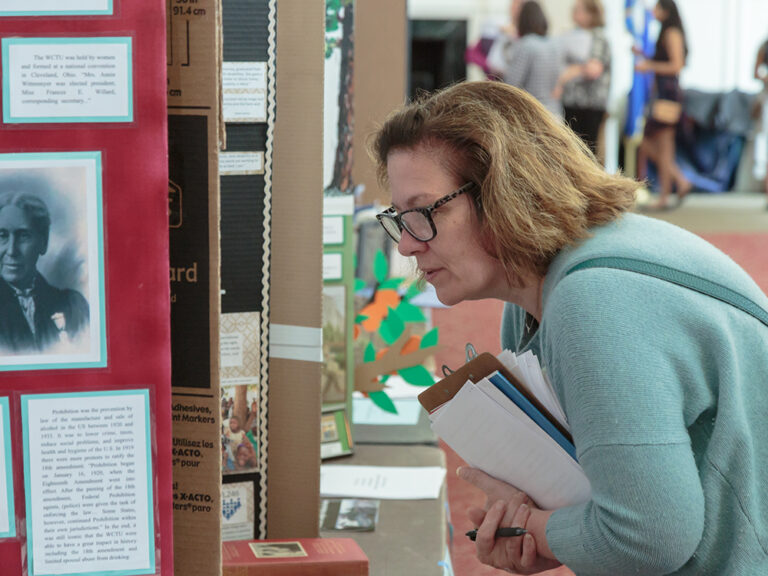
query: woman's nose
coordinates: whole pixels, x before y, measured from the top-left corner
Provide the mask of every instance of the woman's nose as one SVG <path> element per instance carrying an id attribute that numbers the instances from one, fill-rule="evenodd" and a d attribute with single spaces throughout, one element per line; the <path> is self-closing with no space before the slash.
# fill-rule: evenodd
<path id="1" fill-rule="evenodd" d="M 18 248 L 18 240 L 15 234 L 9 234 L 8 238 L 6 246 L 7 246 L 7 252 L 12 255 L 17 255 L 19 251 Z"/>
<path id="2" fill-rule="evenodd" d="M 398 244 L 398 250 L 401 255 L 408 257 L 424 251 L 427 246 L 427 242 L 420 241 L 414 238 L 407 230 L 403 229 L 401 238 Z"/>

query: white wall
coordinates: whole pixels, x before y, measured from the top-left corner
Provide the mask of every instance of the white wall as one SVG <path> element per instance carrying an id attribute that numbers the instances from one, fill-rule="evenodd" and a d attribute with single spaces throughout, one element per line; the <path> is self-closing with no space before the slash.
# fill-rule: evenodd
<path id="1" fill-rule="evenodd" d="M 681 76 L 682 86 L 710 91 L 727 91 L 735 89 L 756 93 L 760 88 L 760 83 L 753 78 L 754 61 L 759 46 L 768 36 L 768 2 L 764 0 L 676 0 L 686 29 L 690 53 L 688 63 Z"/>

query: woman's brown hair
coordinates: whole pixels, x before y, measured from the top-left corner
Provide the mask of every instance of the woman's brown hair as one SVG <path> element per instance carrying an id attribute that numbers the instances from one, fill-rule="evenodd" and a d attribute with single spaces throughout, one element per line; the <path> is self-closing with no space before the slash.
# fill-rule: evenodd
<path id="1" fill-rule="evenodd" d="M 604 10 L 602 3 L 598 0 L 579 0 L 590 17 L 590 28 L 602 27 L 605 25 Z"/>
<path id="2" fill-rule="evenodd" d="M 475 182 L 475 199 L 481 223 L 479 233 L 492 253 L 501 261 L 511 282 L 518 285 L 530 274 L 544 275 L 551 260 L 560 250 L 589 236 L 590 227 L 614 221 L 633 206 L 638 183 L 626 177 L 606 173 L 583 142 L 559 119 L 525 91 L 499 82 L 482 81 L 457 84 L 404 106 L 393 112 L 373 136 L 370 148 L 380 182 L 386 186 L 388 157 L 391 151 L 421 148 L 432 151 L 459 182 Z"/>

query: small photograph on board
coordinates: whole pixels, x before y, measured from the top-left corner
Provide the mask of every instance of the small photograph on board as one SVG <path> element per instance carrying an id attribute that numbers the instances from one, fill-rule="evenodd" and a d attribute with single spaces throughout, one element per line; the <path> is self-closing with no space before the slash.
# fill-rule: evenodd
<path id="1" fill-rule="evenodd" d="M 333 442 L 339 440 L 339 434 L 337 426 L 335 413 L 330 413 L 322 415 L 321 419 L 321 442 Z"/>
<path id="2" fill-rule="evenodd" d="M 0 371 L 52 368 L 79 368 L 106 366 L 106 339 L 104 317 L 104 282 L 101 186 L 101 156 L 99 152 L 19 154 L 0 154 Z"/>
<path id="3" fill-rule="evenodd" d="M 374 531 L 378 520 L 380 500 L 358 499 L 323 499 L 321 503 L 320 522 L 321 530 L 353 531 L 360 532 Z"/>
<path id="4" fill-rule="evenodd" d="M 321 418 L 321 442 L 320 447 L 321 459 L 333 458 L 352 454 L 353 450 L 353 442 L 349 420 L 347 416 L 345 408 L 325 408 Z"/>
<path id="5" fill-rule="evenodd" d="M 248 544 L 257 558 L 276 558 L 299 557 L 306 557 L 308 555 L 299 541 L 290 541 L 288 542 L 253 542 Z"/>
<path id="6" fill-rule="evenodd" d="M 322 300 L 322 320 L 323 354 L 324 361 L 321 370 L 321 379 L 322 401 L 323 405 L 346 402 L 347 390 L 347 373 L 346 368 L 347 358 L 346 323 L 346 287 L 342 285 L 324 285 Z"/>
<path id="7" fill-rule="evenodd" d="M 222 428 L 221 432 L 222 454 L 222 474 L 230 474 L 252 472 L 258 471 L 259 466 L 258 449 L 258 396 L 259 388 L 258 384 L 246 385 L 221 385 L 221 414 Z"/>

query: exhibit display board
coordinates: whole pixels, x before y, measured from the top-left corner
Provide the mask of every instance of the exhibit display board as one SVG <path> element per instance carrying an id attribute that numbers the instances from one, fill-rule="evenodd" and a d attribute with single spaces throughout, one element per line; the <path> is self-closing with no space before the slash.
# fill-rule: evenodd
<path id="1" fill-rule="evenodd" d="M 191 576 L 208 576 L 219 572 L 221 564 L 221 471 L 222 447 L 219 393 L 219 318 L 220 312 L 219 191 L 219 145 L 222 139 L 222 126 L 220 122 L 220 0 L 200 0 L 193 2 L 167 2 L 167 77 L 169 166 L 168 181 L 168 232 L 170 246 L 173 443 L 174 548 L 176 573 Z"/>
<path id="2" fill-rule="evenodd" d="M 271 231 L 269 384 L 268 445 L 268 538 L 315 537 L 318 531 L 321 406 L 320 401 L 320 369 L 322 361 L 321 304 L 322 270 L 322 201 L 323 171 L 321 142 L 323 137 L 323 58 L 325 7 L 323 0 L 277 0 L 276 92 L 276 111 Z"/>
<path id="3" fill-rule="evenodd" d="M 354 262 L 355 242 L 353 226 L 355 185 L 352 176 L 354 117 L 355 27 L 355 0 L 333 0 L 326 3 L 324 87 L 324 108 L 323 157 L 324 171 L 323 194 L 324 199 L 323 216 L 323 364 L 321 386 L 323 413 L 321 433 L 321 458 L 329 458 L 348 455 L 354 450 L 350 427 L 355 358 L 353 339 L 354 319 Z"/>
<path id="4" fill-rule="evenodd" d="M 221 196 L 221 281 L 220 354 L 222 442 L 221 462 L 224 486 L 222 517 L 223 533 L 227 539 L 266 538 L 267 526 L 268 363 L 270 334 L 271 211 L 273 152 L 275 117 L 275 65 L 277 0 L 226 0 L 222 5 L 222 113 L 225 129 L 225 142 L 219 155 L 219 172 Z"/>
<path id="5" fill-rule="evenodd" d="M 2 65 L 2 119 L 0 126 L 0 565 L 3 576 L 173 574 L 168 237 L 166 75 L 162 56 L 165 52 L 165 1 L 85 0 L 0 0 L 0 61 Z"/>

